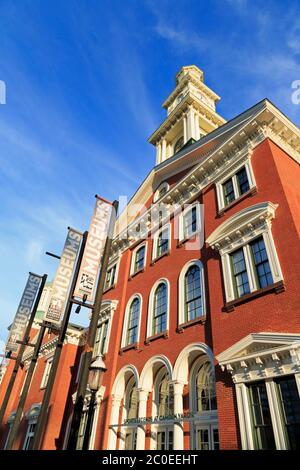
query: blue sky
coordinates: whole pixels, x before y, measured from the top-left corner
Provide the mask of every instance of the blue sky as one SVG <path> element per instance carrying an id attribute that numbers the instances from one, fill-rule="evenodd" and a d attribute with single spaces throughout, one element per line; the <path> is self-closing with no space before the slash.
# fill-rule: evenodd
<path id="1" fill-rule="evenodd" d="M 96 192 L 111 200 L 121 195 L 132 195 L 155 162 L 155 151 L 146 139 L 166 116 L 160 104 L 174 87 L 175 73 L 184 65 L 195 64 L 204 70 L 205 82 L 222 97 L 217 111 L 228 120 L 265 97 L 270 99 L 299 126 L 300 120 L 300 107 L 291 102 L 291 83 L 300 78 L 300 5 L 298 1 L 242 0 L 144 0 L 0 0 L 0 80 L 5 81 L 7 90 L 6 105 L 0 105 L 0 300 L 0 342 L 7 339 L 6 327 L 12 320 L 29 271 L 54 275 L 56 261 L 43 255 L 46 250 L 61 252 L 68 224 L 84 231 L 88 227 Z"/>

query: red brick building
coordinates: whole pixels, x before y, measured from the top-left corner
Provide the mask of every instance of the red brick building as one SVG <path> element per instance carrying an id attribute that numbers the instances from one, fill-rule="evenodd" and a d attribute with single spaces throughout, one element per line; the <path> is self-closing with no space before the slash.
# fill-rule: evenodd
<path id="1" fill-rule="evenodd" d="M 176 87 L 163 104 L 168 116 L 148 140 L 156 147 L 156 163 L 119 218 L 106 279 L 106 289 L 100 314 L 95 354 L 102 354 L 107 368 L 97 398 L 89 447 L 95 449 L 300 449 L 300 302 L 298 286 L 300 275 L 299 231 L 300 227 L 299 170 L 300 130 L 266 98 L 228 122 L 216 113 L 217 95 L 204 84 L 202 71 L 193 66 L 182 68 L 176 77 Z M 64 448 L 69 430 L 77 370 L 80 366 L 80 348 L 85 332 L 73 326 L 77 344 L 66 344 L 52 400 L 57 408 L 50 411 L 43 449 Z M 40 383 L 43 364 L 39 364 L 28 397 L 31 406 L 41 401 Z M 16 395 L 9 407 L 7 421 L 11 420 L 18 400 Z M 78 448 L 81 447 L 87 413 L 83 416 Z M 5 387 L 6 375 L 0 389 Z"/>

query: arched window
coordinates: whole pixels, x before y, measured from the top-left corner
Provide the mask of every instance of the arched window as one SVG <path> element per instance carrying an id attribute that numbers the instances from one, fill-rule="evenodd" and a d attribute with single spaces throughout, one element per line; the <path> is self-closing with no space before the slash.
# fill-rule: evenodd
<path id="1" fill-rule="evenodd" d="M 196 409 L 198 413 L 200 413 L 217 409 L 216 397 L 215 380 L 214 371 L 211 363 L 208 361 L 201 365 L 196 375 L 195 386 L 196 384 Z"/>
<path id="2" fill-rule="evenodd" d="M 169 378 L 167 372 L 162 376 L 158 385 L 157 394 L 158 401 L 157 406 L 158 415 L 163 416 L 174 415 L 174 399 L 173 386 L 169 384 Z"/>
<path id="3" fill-rule="evenodd" d="M 170 224 L 169 224 L 165 226 L 155 235 L 153 245 L 153 260 L 169 252 L 170 248 L 171 234 L 171 229 Z"/>
<path id="4" fill-rule="evenodd" d="M 198 265 L 194 264 L 188 270 L 185 275 L 184 282 L 184 296 L 185 310 L 184 314 L 185 322 L 187 322 L 203 315 L 202 296 L 201 280 L 201 276 L 200 269 Z"/>
<path id="5" fill-rule="evenodd" d="M 146 244 L 144 244 L 138 248 L 133 252 L 132 257 L 131 270 L 131 274 L 134 274 L 140 271 L 144 268 L 146 259 Z"/>
<path id="6" fill-rule="evenodd" d="M 131 386 L 133 387 L 129 390 L 128 397 L 128 402 L 127 415 L 127 419 L 133 419 L 137 418 L 138 414 L 138 391 L 136 387 L 135 386 Z"/>
<path id="7" fill-rule="evenodd" d="M 184 139 L 182 135 L 176 142 L 174 148 L 174 154 L 175 154 L 182 148 L 184 144 Z"/>
<path id="8" fill-rule="evenodd" d="M 135 297 L 130 306 L 128 318 L 128 322 L 126 338 L 126 346 L 132 344 L 136 343 L 138 338 L 138 329 L 140 313 L 140 299 L 137 297 Z"/>
<path id="9" fill-rule="evenodd" d="M 168 297 L 167 286 L 165 282 L 161 282 L 156 289 L 154 296 L 153 312 L 152 331 L 152 335 L 158 334 L 164 331 L 166 331 L 167 327 L 167 321 L 168 301 Z"/>
<path id="10" fill-rule="evenodd" d="M 158 201 L 161 198 L 168 192 L 169 188 L 169 184 L 166 182 L 165 182 L 161 184 L 155 192 L 154 198 L 154 202 Z"/>
<path id="11" fill-rule="evenodd" d="M 190 260 L 182 269 L 179 278 L 179 298 L 178 321 L 179 326 L 194 320 L 200 320 L 205 318 L 206 312 L 205 293 L 204 270 L 202 262 L 196 259 L 194 260 Z"/>

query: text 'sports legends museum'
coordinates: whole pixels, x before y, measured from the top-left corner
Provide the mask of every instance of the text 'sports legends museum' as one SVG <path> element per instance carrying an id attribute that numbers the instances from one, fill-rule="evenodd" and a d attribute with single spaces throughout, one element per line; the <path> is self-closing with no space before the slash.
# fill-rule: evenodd
<path id="1" fill-rule="evenodd" d="M 300 209 L 299 190 L 300 130 L 274 104 L 264 99 L 227 122 L 215 111 L 219 96 L 204 83 L 203 73 L 197 66 L 185 66 L 176 75 L 176 87 L 163 103 L 167 117 L 148 140 L 156 148 L 156 163 L 119 217 L 112 245 L 96 341 L 97 355 L 101 355 L 106 367 L 102 384 L 93 403 L 94 409 L 89 441 L 89 449 L 190 449 L 206 450 L 229 449 L 300 449 L 300 305 L 299 290 L 300 268 L 299 231 Z M 70 323 L 51 399 L 47 424 L 42 441 L 41 449 L 66 449 L 86 335 L 85 328 Z M 45 337 L 28 395 L 14 448 L 27 449 L 33 437 L 57 339 L 55 332 Z M 25 366 L 20 372 L 4 420 L 1 447 L 5 448 L 33 348 L 27 348 L 25 356 Z M 51 293 L 51 283 L 46 285 L 33 328 L 36 336 Z M 88 415 L 91 393 L 88 389 L 77 444 L 78 449 L 82 448 Z M 6 389 L 13 366 L 11 360 L 2 372 L 1 400 Z"/>

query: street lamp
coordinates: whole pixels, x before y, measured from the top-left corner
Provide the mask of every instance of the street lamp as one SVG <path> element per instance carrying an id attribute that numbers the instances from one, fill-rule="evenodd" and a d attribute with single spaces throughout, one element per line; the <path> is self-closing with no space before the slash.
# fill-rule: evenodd
<path id="1" fill-rule="evenodd" d="M 90 366 L 89 370 L 88 381 L 88 385 L 91 392 L 91 396 L 88 411 L 88 416 L 85 430 L 84 439 L 82 447 L 82 450 L 88 450 L 91 431 L 94 413 L 95 399 L 96 395 L 102 384 L 103 376 L 104 373 L 107 369 L 101 355 L 100 354 Z"/>

